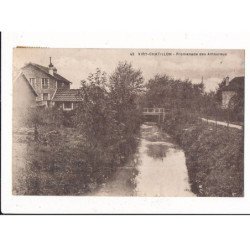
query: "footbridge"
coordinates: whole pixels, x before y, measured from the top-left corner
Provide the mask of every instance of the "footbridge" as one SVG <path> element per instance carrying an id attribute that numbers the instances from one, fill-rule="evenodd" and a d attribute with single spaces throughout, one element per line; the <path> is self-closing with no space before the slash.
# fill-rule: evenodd
<path id="1" fill-rule="evenodd" d="M 165 109 L 163 108 L 143 108 L 143 116 L 145 117 L 149 116 L 153 116 L 157 117 L 159 122 L 162 121 L 166 120 L 165 119 L 165 114 L 166 116 Z"/>

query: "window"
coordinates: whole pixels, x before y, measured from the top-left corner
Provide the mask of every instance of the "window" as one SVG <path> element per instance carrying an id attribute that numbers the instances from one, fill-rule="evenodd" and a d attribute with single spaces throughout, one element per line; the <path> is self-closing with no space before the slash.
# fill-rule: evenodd
<path id="1" fill-rule="evenodd" d="M 49 85 L 49 79 L 47 78 L 42 78 L 42 87 L 43 89 L 47 89 Z"/>
<path id="2" fill-rule="evenodd" d="M 36 82 L 36 78 L 30 78 L 30 84 L 34 87 Z"/>
<path id="3" fill-rule="evenodd" d="M 63 110 L 72 110 L 73 108 L 73 103 L 71 102 L 64 102 L 63 105 Z"/>
<path id="4" fill-rule="evenodd" d="M 64 86 L 64 82 L 58 82 L 57 85 L 58 88 L 64 88 L 65 84 Z"/>
<path id="5" fill-rule="evenodd" d="M 45 101 L 49 100 L 49 94 L 47 93 L 43 93 L 43 100 Z"/>

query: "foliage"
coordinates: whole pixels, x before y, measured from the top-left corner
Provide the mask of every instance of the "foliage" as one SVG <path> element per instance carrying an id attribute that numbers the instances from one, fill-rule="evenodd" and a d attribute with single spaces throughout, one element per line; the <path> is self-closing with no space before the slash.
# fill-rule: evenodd
<path id="1" fill-rule="evenodd" d="M 138 99 L 144 88 L 143 83 L 143 79 L 142 74 L 140 70 L 133 70 L 132 65 L 125 62 L 120 62 L 114 73 L 110 76 L 110 94 L 109 94 L 111 102 L 115 112 L 115 118 L 117 122 L 123 126 L 125 132 L 133 134 L 138 132 L 141 117 L 140 116 L 141 112 L 138 103 Z"/>
<path id="2" fill-rule="evenodd" d="M 238 121 L 244 122 L 244 92 L 237 92 L 231 99 L 229 103 L 229 107 L 231 111 L 232 117 L 233 115 L 233 120 Z"/>
<path id="3" fill-rule="evenodd" d="M 226 85 L 226 78 L 224 78 L 218 85 L 218 87 L 215 93 L 215 100 L 219 102 L 220 103 L 222 103 L 222 90 Z"/>
<path id="4" fill-rule="evenodd" d="M 167 119 L 163 125 L 163 128 L 176 139 L 180 146 L 184 149 L 186 157 L 186 162 L 188 170 L 189 178 L 193 192 L 199 196 L 243 196 L 244 186 L 244 171 L 243 150 L 244 146 L 243 133 L 235 129 L 229 129 L 222 127 L 209 126 L 194 118 L 185 119 L 184 113 L 176 117 L 176 119 Z"/>
<path id="5" fill-rule="evenodd" d="M 221 109 L 221 105 L 218 105 L 216 109 L 215 109 L 213 113 L 215 113 L 224 120 L 232 122 L 243 122 L 244 120 L 244 91 L 241 90 L 236 93 L 230 100 L 228 109 Z M 217 89 L 215 93 L 214 94 L 212 101 L 215 103 L 222 103 L 222 90 L 226 85 L 226 79 L 223 79 L 219 84 Z M 211 114 L 213 112 L 210 112 L 210 116 Z"/>
<path id="6" fill-rule="evenodd" d="M 89 143 L 95 146 L 99 144 L 105 145 L 113 143 L 113 139 L 112 135 L 114 135 L 116 131 L 115 127 L 117 124 L 114 118 L 114 112 L 111 105 L 109 96 L 107 90 L 105 89 L 107 80 L 106 73 L 100 71 L 98 68 L 96 74 L 91 74 L 86 81 L 82 81 L 81 94 L 83 100 L 78 107 L 75 114 L 74 121 L 75 125 L 88 139 Z"/>
<path id="7" fill-rule="evenodd" d="M 217 129 L 216 133 L 213 131 L 206 129 L 198 130 L 197 126 L 190 134 L 186 133 L 181 136 L 181 143 L 185 149 L 187 160 L 187 164 L 192 186 L 196 193 L 200 196 L 243 196 L 244 184 L 244 177 L 243 148 L 243 140 L 242 133 L 235 131 L 230 131 L 230 133 L 224 128 Z"/>
<path id="8" fill-rule="evenodd" d="M 144 105 L 148 107 L 163 107 L 167 110 L 165 122 L 161 125 L 163 129 L 173 136 L 185 152 L 189 178 L 193 192 L 199 196 L 243 196 L 244 186 L 243 142 L 244 143 L 242 131 L 220 127 L 210 126 L 201 121 L 200 117 L 207 115 L 215 117 L 223 114 L 225 112 L 224 117 L 229 114 L 227 112 L 220 109 L 219 101 L 217 98 L 218 92 L 205 93 L 202 85 L 195 85 L 188 81 L 175 80 L 165 75 L 162 76 L 158 75 L 148 82 L 147 89 L 148 90 L 144 97 Z M 239 102 L 244 98 L 238 97 Z M 220 88 L 224 85 L 223 81 Z"/>
<path id="9" fill-rule="evenodd" d="M 43 140 L 38 143 L 34 142 L 29 142 L 27 149 L 28 154 L 24 155 L 25 159 L 25 163 L 16 160 L 13 163 L 15 169 L 21 169 L 21 172 L 16 175 L 14 186 L 14 194 L 35 195 L 76 195 L 85 194 L 91 191 L 106 180 L 112 172 L 112 168 L 110 168 L 110 162 L 108 158 L 108 151 L 102 152 L 98 150 L 93 151 L 90 147 L 85 147 L 85 138 L 78 133 L 77 129 L 61 127 L 58 131 L 53 140 L 45 143 Z M 50 134 L 48 126 L 42 126 L 42 130 L 43 134 Z"/>
<path id="10" fill-rule="evenodd" d="M 182 109 L 188 110 L 194 112 L 199 111 L 201 107 L 203 94 L 204 92 L 204 87 L 203 83 L 197 84 L 193 84 L 188 80 L 183 81 L 181 80 L 176 80 L 166 75 L 156 75 L 154 78 L 149 80 L 147 86 L 147 92 L 144 98 L 144 105 L 148 107 L 162 107 L 173 112 L 178 112 Z"/>
<path id="11" fill-rule="evenodd" d="M 46 110 L 46 112 L 32 112 L 29 123 L 39 125 L 39 141 L 31 142 L 27 145 L 26 163 L 20 175 L 17 174 L 17 183 L 15 183 L 13 192 L 17 194 L 36 195 L 40 194 L 53 195 L 71 195 L 84 194 L 92 191 L 105 182 L 111 177 L 118 167 L 124 165 L 135 152 L 138 144 L 138 136 L 140 124 L 140 110 L 138 104 L 138 96 L 141 91 L 143 78 L 140 71 L 133 69 L 131 64 L 120 62 L 114 73 L 108 78 L 105 72 L 98 69 L 85 80 L 82 81 L 82 86 L 80 91 L 83 101 L 74 112 L 68 113 L 53 110 Z M 14 165 L 22 164 L 15 160 Z"/>

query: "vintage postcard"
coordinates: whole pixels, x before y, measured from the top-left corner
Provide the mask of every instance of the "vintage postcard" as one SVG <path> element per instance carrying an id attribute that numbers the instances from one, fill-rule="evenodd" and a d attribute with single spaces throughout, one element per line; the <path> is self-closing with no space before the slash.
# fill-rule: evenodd
<path id="1" fill-rule="evenodd" d="M 17 196 L 91 196 L 100 197 L 104 196 L 123 197 L 192 197 L 196 199 L 200 197 L 244 197 L 244 95 L 245 73 L 245 50 L 185 49 L 88 49 L 36 48 L 18 47 L 13 49 L 13 96 L 12 195 Z"/>

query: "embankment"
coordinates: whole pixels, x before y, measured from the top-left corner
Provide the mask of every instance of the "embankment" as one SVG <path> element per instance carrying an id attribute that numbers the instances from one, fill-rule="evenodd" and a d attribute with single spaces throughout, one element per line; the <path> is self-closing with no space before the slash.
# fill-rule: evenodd
<path id="1" fill-rule="evenodd" d="M 217 128 L 213 125 L 208 125 L 200 122 L 192 123 L 185 123 L 180 119 L 172 120 L 168 119 L 163 126 L 168 133 L 173 136 L 185 152 L 186 158 L 186 164 L 188 169 L 189 179 L 192 191 L 198 196 L 209 197 L 242 197 L 244 194 L 244 142 L 243 131 L 218 126 Z"/>

